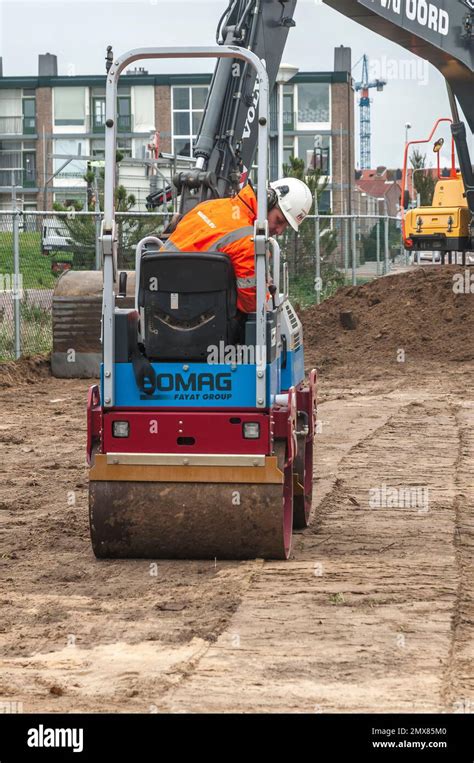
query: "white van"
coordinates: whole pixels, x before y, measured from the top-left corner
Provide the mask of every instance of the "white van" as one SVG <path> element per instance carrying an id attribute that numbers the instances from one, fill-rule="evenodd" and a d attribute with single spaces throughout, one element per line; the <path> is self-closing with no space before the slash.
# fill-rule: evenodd
<path id="1" fill-rule="evenodd" d="M 70 232 L 62 221 L 57 219 L 46 219 L 43 224 L 42 229 L 42 237 L 41 248 L 42 254 L 46 255 L 51 252 L 68 251 L 72 251 L 77 246 L 71 237 Z"/>

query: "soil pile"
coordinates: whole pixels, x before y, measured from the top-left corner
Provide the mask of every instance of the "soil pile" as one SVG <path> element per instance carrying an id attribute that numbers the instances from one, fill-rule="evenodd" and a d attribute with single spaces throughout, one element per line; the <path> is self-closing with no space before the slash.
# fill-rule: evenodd
<path id="1" fill-rule="evenodd" d="M 404 363 L 424 361 L 461 362 L 474 360 L 474 271 L 457 266 L 423 268 L 379 279 L 357 287 L 345 287 L 318 306 L 313 306 L 300 313 L 303 324 L 307 360 L 321 368 L 348 365 L 392 365 L 400 356 L 400 349 L 405 353 Z M 354 330 L 345 329 L 340 322 L 343 311 L 350 311 L 357 325 Z"/>
<path id="2" fill-rule="evenodd" d="M 51 375 L 50 360 L 50 356 L 41 355 L 22 358 L 18 361 L 8 361 L 0 363 L 0 388 L 4 388 L 15 387 L 22 384 L 29 384 L 34 383 L 41 379 Z"/>

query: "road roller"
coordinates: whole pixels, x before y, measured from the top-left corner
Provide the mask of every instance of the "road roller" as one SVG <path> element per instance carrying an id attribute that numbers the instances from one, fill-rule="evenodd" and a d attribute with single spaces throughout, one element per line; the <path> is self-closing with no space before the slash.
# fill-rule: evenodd
<path id="1" fill-rule="evenodd" d="M 305 376 L 302 326 L 288 298 L 288 275 L 277 240 L 269 236 L 267 218 L 267 170 L 269 81 L 268 66 L 253 49 L 226 44 L 197 49 L 159 48 L 133 50 L 109 62 L 106 95 L 106 145 L 104 209 L 101 237 L 103 260 L 102 351 L 100 383 L 89 389 L 87 419 L 90 525 L 93 552 L 97 558 L 288 559 L 294 528 L 303 529 L 309 522 L 313 482 L 313 444 L 316 415 L 316 371 Z M 185 58 L 218 58 L 212 99 L 228 104 L 228 74 L 237 61 L 243 72 L 254 71 L 246 86 L 258 91 L 253 124 L 258 157 L 256 188 L 258 211 L 254 226 L 256 311 L 236 322 L 236 282 L 230 258 L 223 252 L 178 252 L 165 249 L 161 238 L 149 235 L 137 244 L 133 306 L 121 306 L 127 294 L 128 273 L 118 273 L 114 202 L 117 81 L 124 68 L 137 59 Z M 194 170 L 174 180 L 184 205 L 215 197 L 217 185 L 212 156 L 216 144 L 208 140 L 208 156 L 197 161 Z M 228 153 L 229 163 L 221 173 L 232 179 L 253 150 L 241 142 Z M 206 134 L 215 138 L 215 125 L 211 124 Z"/>

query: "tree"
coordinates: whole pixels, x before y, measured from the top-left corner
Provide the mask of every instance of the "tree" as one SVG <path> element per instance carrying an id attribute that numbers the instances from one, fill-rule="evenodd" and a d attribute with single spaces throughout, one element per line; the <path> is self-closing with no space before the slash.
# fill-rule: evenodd
<path id="1" fill-rule="evenodd" d="M 382 262 L 384 258 L 384 222 L 379 220 L 371 229 L 369 235 L 362 235 L 361 239 L 362 245 L 362 249 L 365 261 L 376 261 L 377 257 L 377 224 L 379 225 L 380 247 L 380 258 Z M 389 246 L 390 252 L 398 252 L 400 249 L 400 229 L 397 221 L 389 219 Z"/>
<path id="2" fill-rule="evenodd" d="M 422 154 L 419 150 L 415 149 L 410 159 L 413 170 L 413 184 L 416 191 L 420 196 L 420 202 L 421 206 L 430 206 L 432 203 L 436 182 L 431 169 L 426 167 L 426 154 Z"/>

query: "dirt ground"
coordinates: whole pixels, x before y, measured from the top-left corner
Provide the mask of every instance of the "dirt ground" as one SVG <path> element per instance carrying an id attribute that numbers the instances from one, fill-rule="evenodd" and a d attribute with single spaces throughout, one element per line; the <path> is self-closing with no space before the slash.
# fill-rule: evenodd
<path id="1" fill-rule="evenodd" d="M 96 561 L 89 542 L 85 454 L 85 405 L 88 382 L 51 379 L 44 360 L 4 366 L 0 379 L 1 480 L 0 485 L 0 702 L 19 703 L 24 712 L 451 712 L 474 712 L 474 570 L 473 503 L 474 423 L 472 333 L 461 317 L 466 308 L 445 304 L 434 329 L 428 319 L 434 307 L 421 296 L 425 312 L 409 316 L 405 335 L 401 334 L 409 290 L 418 288 L 411 275 L 394 295 L 388 282 L 361 287 L 342 301 L 339 295 L 304 315 L 308 364 L 316 362 L 320 369 L 312 522 L 307 531 L 296 533 L 289 562 Z M 336 317 L 350 299 L 361 319 L 357 331 L 342 332 Z M 376 288 L 387 290 L 374 305 L 381 313 L 379 323 L 363 316 Z M 426 352 L 442 338 L 446 352 Z M 449 291 L 437 281 L 435 302 Z M 426 325 L 426 340 L 421 340 L 413 327 Z M 398 350 L 407 351 L 402 362 Z"/>

